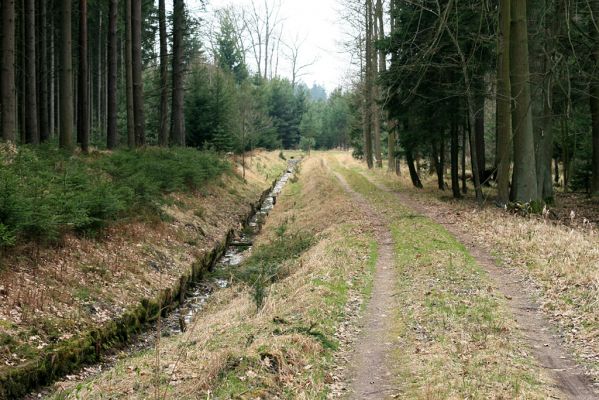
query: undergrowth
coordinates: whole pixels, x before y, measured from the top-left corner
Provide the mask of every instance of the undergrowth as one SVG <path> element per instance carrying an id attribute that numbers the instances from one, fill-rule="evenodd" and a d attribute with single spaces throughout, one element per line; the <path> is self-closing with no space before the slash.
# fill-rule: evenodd
<path id="1" fill-rule="evenodd" d="M 308 232 L 287 233 L 287 223 L 283 223 L 276 230 L 277 235 L 275 239 L 268 243 L 260 245 L 254 248 L 252 253 L 239 269 L 233 273 L 234 279 L 247 284 L 252 288 L 252 296 L 257 308 L 261 308 L 267 295 L 268 286 L 273 283 L 288 276 L 291 272 L 285 267 L 287 260 L 292 260 L 298 257 L 314 244 L 315 240 L 314 236 Z"/>
<path id="2" fill-rule="evenodd" d="M 32 148 L 24 146 L 13 152 L 0 152 L 0 250 L 27 241 L 43 244 L 57 243 L 66 232 L 94 234 L 112 221 L 139 215 L 160 215 L 160 206 L 165 200 L 164 195 L 173 192 L 188 192 L 197 190 L 204 184 L 230 169 L 229 164 L 212 153 L 180 148 L 172 149 L 149 148 L 136 151 L 121 150 L 110 153 L 94 153 L 88 156 L 68 154 L 47 146 Z"/>

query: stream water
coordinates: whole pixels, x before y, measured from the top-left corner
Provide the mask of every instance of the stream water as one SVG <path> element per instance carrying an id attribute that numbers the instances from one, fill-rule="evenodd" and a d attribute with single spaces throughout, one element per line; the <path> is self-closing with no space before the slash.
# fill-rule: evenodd
<path id="1" fill-rule="evenodd" d="M 262 203 L 243 230 L 236 232 L 235 236 L 228 246 L 224 254 L 215 264 L 214 269 L 226 269 L 240 265 L 251 252 L 255 237 L 260 232 L 267 217 L 276 204 L 277 198 L 296 170 L 300 160 L 290 159 L 287 168 Z M 183 302 L 166 316 L 161 319 L 161 336 L 165 337 L 180 334 L 192 323 L 194 316 L 200 312 L 214 293 L 218 290 L 228 287 L 230 282 L 226 279 L 209 277 L 189 287 Z M 114 366 L 116 362 L 141 351 L 154 347 L 157 336 L 157 329 L 154 325 L 146 331 L 138 335 L 126 348 L 106 354 L 101 362 L 85 367 L 71 375 L 67 375 L 63 380 L 74 382 L 85 380 Z M 51 389 L 47 388 L 25 396 L 26 400 L 42 398 L 51 393 Z"/>
<path id="2" fill-rule="evenodd" d="M 240 265 L 251 252 L 254 238 L 260 231 L 267 217 L 276 204 L 277 197 L 295 172 L 299 160 L 288 160 L 287 169 L 277 181 L 254 215 L 250 219 L 248 224 L 243 230 L 238 232 L 227 248 L 224 255 L 216 262 L 215 269 L 225 269 Z M 215 290 L 225 288 L 229 285 L 229 281 L 221 278 L 212 278 L 198 283 L 189 289 L 183 303 L 165 319 L 162 331 L 162 335 L 178 334 L 190 324 L 197 313 L 202 310 L 204 306 Z"/>

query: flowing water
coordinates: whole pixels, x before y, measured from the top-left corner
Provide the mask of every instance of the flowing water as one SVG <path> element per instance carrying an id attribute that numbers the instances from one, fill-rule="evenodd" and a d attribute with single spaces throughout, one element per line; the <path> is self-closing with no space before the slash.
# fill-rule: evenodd
<path id="1" fill-rule="evenodd" d="M 239 266 L 252 250 L 253 240 L 260 231 L 267 217 L 276 204 L 278 196 L 295 172 L 300 160 L 293 159 L 288 161 L 287 169 L 277 181 L 256 212 L 242 231 L 238 232 L 227 248 L 224 255 L 218 260 L 214 267 L 215 270 Z M 228 287 L 230 283 L 227 279 L 209 277 L 194 284 L 188 289 L 184 301 L 165 317 L 161 318 L 160 325 L 161 336 L 165 337 L 180 334 L 192 323 L 194 316 L 202 310 L 215 291 Z M 73 374 L 65 376 L 67 381 L 82 381 L 100 373 L 114 366 L 116 362 L 140 351 L 154 347 L 157 336 L 157 330 L 155 326 L 140 334 L 123 350 L 105 355 L 102 362 L 88 366 Z M 25 397 L 25 399 L 32 399 L 41 398 L 50 393 L 48 388 Z"/>

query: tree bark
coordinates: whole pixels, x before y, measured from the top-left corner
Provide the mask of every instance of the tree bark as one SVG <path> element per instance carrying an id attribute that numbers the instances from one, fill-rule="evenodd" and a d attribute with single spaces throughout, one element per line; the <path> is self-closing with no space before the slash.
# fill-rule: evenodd
<path id="1" fill-rule="evenodd" d="M 432 150 L 433 166 L 437 177 L 438 189 L 444 191 L 445 189 L 444 178 L 443 176 L 444 168 L 442 160 L 443 156 L 442 155 L 444 151 L 443 146 L 437 147 L 437 141 L 435 140 L 432 144 Z"/>
<path id="2" fill-rule="evenodd" d="M 48 1 L 39 1 L 40 7 L 40 25 L 38 26 L 40 50 L 39 61 L 39 66 L 38 74 L 39 78 L 38 93 L 39 93 L 38 100 L 40 141 L 45 142 L 49 137 L 49 131 L 48 96 L 48 83 L 49 79 L 48 68 L 48 42 L 47 13 Z"/>
<path id="3" fill-rule="evenodd" d="M 15 62 L 15 29 L 16 27 L 15 0 L 2 0 L 1 4 L 2 20 L 2 45 L 1 49 L 2 53 L 2 61 L 0 66 L 2 73 L 0 80 L 0 88 L 1 102 L 0 100 L 1 112 L 0 118 L 1 124 L 2 138 L 4 141 L 16 143 L 17 136 L 16 115 L 17 117 L 16 106 Z"/>
<path id="4" fill-rule="evenodd" d="M 36 35 L 35 0 L 25 0 L 25 71 L 26 76 L 25 91 L 25 133 L 26 143 L 33 144 L 39 144 L 40 138 L 38 119 L 37 96 L 36 61 Z"/>
<path id="5" fill-rule="evenodd" d="M 107 149 L 115 149 L 118 145 L 117 118 L 117 65 L 118 61 L 117 42 L 117 29 L 118 7 L 118 0 L 110 0 L 109 7 L 109 14 L 107 56 L 108 73 L 107 86 Z"/>
<path id="6" fill-rule="evenodd" d="M 142 0 L 133 0 L 131 12 L 132 22 L 131 28 L 132 28 L 131 36 L 132 40 L 132 63 L 133 85 L 133 100 L 135 128 L 135 143 L 136 147 L 140 147 L 145 146 L 145 126 L 144 103 L 142 68 Z"/>
<path id="7" fill-rule="evenodd" d="M 364 97 L 363 121 L 364 127 L 364 148 L 367 164 L 369 169 L 372 169 L 374 165 L 373 161 L 372 140 L 372 120 L 373 122 L 372 105 L 373 101 L 372 96 L 373 91 L 372 74 L 372 56 L 373 52 L 372 45 L 372 0 L 365 0 L 365 24 L 366 28 L 365 49 L 365 55 L 364 88 L 365 92 Z"/>
<path id="8" fill-rule="evenodd" d="M 591 1 L 593 18 L 596 23 L 591 23 L 591 27 L 593 42 L 593 52 L 594 70 L 593 77 L 590 84 L 590 93 L 589 97 L 592 121 L 592 164 L 591 187 L 591 194 L 594 196 L 599 196 L 599 79 L 597 76 L 599 72 L 599 30 L 596 25 L 599 24 L 599 3 L 596 1 Z"/>
<path id="9" fill-rule="evenodd" d="M 475 118 L 475 136 L 477 159 L 478 172 L 480 182 L 483 184 L 485 180 L 486 161 L 485 130 L 485 97 L 482 93 L 476 95 Z M 484 81 L 481 85 L 484 93 L 485 86 Z"/>
<path id="10" fill-rule="evenodd" d="M 423 186 L 420 179 L 416 168 L 415 165 L 413 154 L 413 150 L 410 148 L 406 150 L 406 159 L 408 166 L 411 180 L 413 184 L 416 188 L 423 188 Z"/>
<path id="11" fill-rule="evenodd" d="M 78 85 L 78 115 L 77 119 L 78 131 L 78 139 L 83 153 L 89 153 L 89 100 L 87 76 L 88 78 L 88 34 L 87 17 L 88 13 L 87 0 L 79 0 L 79 62 Z"/>
<path id="12" fill-rule="evenodd" d="M 57 119 L 55 114 L 56 110 L 56 84 L 57 78 L 55 70 L 56 61 L 55 44 L 55 29 L 54 6 L 54 0 L 49 1 L 50 6 L 48 8 L 50 11 L 48 26 L 49 33 L 48 38 L 48 47 L 49 55 L 48 53 L 49 64 L 48 83 L 47 81 L 48 89 L 48 111 L 49 121 L 48 119 L 49 126 L 48 131 L 49 137 L 53 137 L 56 132 L 56 123 Z"/>
<path id="13" fill-rule="evenodd" d="M 371 38 L 372 58 L 370 61 L 371 65 L 370 69 L 372 88 L 372 100 L 371 104 L 372 108 L 372 117 L 374 146 L 374 156 L 377 168 L 382 168 L 382 154 L 381 131 L 381 112 L 379 104 L 380 98 L 380 87 L 376 80 L 379 70 L 379 52 L 374 45 L 375 42 L 378 38 L 379 33 L 378 22 L 378 7 L 380 6 L 382 12 L 382 5 L 379 4 L 381 0 L 378 0 L 373 14 L 371 10 L 372 30 L 370 34 Z"/>
<path id="14" fill-rule="evenodd" d="M 451 127 L 451 141 L 450 145 L 451 163 L 451 179 L 452 193 L 454 198 L 461 198 L 459 179 L 459 134 L 457 124 L 454 122 L 452 122 Z"/>
<path id="15" fill-rule="evenodd" d="M 511 152 L 510 145 L 512 141 L 511 98 L 510 63 L 511 13 L 511 0 L 500 0 L 499 23 L 499 31 L 497 79 L 497 111 L 496 115 L 497 123 L 497 148 L 498 164 L 497 168 L 498 202 L 501 206 L 507 204 L 509 200 L 509 179 L 511 160 Z"/>
<path id="16" fill-rule="evenodd" d="M 133 81 L 133 69 L 132 50 L 133 46 L 132 41 L 132 0 L 126 0 L 126 17 L 125 15 L 126 33 L 125 60 L 126 77 L 127 117 L 128 145 L 130 149 L 136 148 L 135 125 L 134 100 Z"/>
<path id="17" fill-rule="evenodd" d="M 61 148 L 68 150 L 72 150 L 74 146 L 73 141 L 73 123 L 74 119 L 73 90 L 72 40 L 72 20 L 72 0 L 61 0 L 61 48 L 60 97 L 60 121 L 59 144 Z"/>
<path id="18" fill-rule="evenodd" d="M 512 115 L 512 120 L 514 132 L 514 168 L 511 199 L 523 203 L 539 201 L 536 176 L 536 167 L 532 118 L 531 109 L 530 82 L 526 2 L 514 1 L 511 5 L 511 20 L 510 56 L 511 86 L 512 93 L 515 99 L 515 105 Z"/>
<path id="19" fill-rule="evenodd" d="M 165 0 L 159 0 L 159 26 L 160 48 L 160 80 L 161 84 L 160 105 L 160 121 L 158 137 L 159 145 L 164 147 L 168 146 L 168 96 L 169 92 L 168 83 L 168 47 L 167 38 L 166 15 L 166 7 Z"/>
<path id="20" fill-rule="evenodd" d="M 466 129 L 463 125 L 462 128 L 462 150 L 461 159 L 462 175 L 461 173 L 462 179 L 462 192 L 463 194 L 467 194 L 468 188 L 467 189 L 466 167 L 466 161 L 467 145 L 468 147 L 467 140 L 467 136 Z"/>
<path id="21" fill-rule="evenodd" d="M 184 43 L 183 38 L 185 21 L 184 4 L 184 0 L 174 0 L 173 5 L 173 58 L 172 71 L 173 75 L 172 92 L 172 119 L 171 138 L 174 144 L 180 146 L 185 146 L 184 96 L 184 51 L 183 47 Z"/>

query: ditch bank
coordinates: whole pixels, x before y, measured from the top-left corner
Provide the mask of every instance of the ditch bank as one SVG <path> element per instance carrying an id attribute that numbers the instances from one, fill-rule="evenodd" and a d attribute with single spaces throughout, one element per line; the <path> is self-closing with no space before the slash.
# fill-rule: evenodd
<path id="1" fill-rule="evenodd" d="M 136 305 L 131 307 L 119 317 L 74 338 L 66 340 L 46 348 L 44 352 L 32 359 L 17 366 L 0 369 L 0 400 L 22 398 L 38 388 L 49 385 L 63 377 L 80 369 L 85 366 L 102 362 L 102 357 L 115 350 L 134 343 L 139 336 L 155 327 L 158 320 L 169 316 L 183 304 L 194 286 L 201 282 L 207 272 L 211 271 L 226 254 L 232 243 L 245 242 L 243 231 L 258 232 L 265 217 L 276 202 L 276 192 L 283 179 L 285 183 L 299 161 L 292 159 L 282 177 L 274 181 L 269 188 L 263 191 L 257 201 L 250 204 L 250 209 L 240 221 L 243 228 L 239 234 L 232 228 L 207 252 L 193 263 L 187 272 L 179 277 L 176 283 L 170 287 L 161 290 L 157 296 L 143 299 Z"/>

